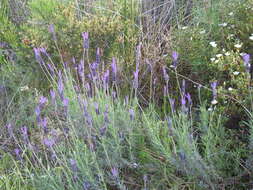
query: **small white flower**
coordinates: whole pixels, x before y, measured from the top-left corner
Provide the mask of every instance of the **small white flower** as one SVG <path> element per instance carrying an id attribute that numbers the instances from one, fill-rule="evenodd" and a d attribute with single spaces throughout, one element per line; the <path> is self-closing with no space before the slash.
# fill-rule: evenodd
<path id="1" fill-rule="evenodd" d="M 235 28 L 235 25 L 231 25 L 231 28 Z"/>
<path id="2" fill-rule="evenodd" d="M 228 90 L 231 91 L 234 89 L 231 87 L 229 87 Z"/>
<path id="3" fill-rule="evenodd" d="M 208 111 L 213 111 L 213 108 L 209 107 L 211 108 L 208 108 Z"/>
<path id="4" fill-rule="evenodd" d="M 216 42 L 213 41 L 209 43 L 212 47 L 217 47 L 217 46 Z"/>
<path id="5" fill-rule="evenodd" d="M 242 52 L 241 54 L 240 52 L 240 56 L 244 56 L 246 53 Z"/>
<path id="6" fill-rule="evenodd" d="M 205 34 L 206 32 L 206 30 L 203 30 L 198 33 L 202 34 Z"/>
<path id="7" fill-rule="evenodd" d="M 20 87 L 20 91 L 25 91 L 29 90 L 29 87 L 27 86 L 22 86 L 24 87 Z"/>
<path id="8" fill-rule="evenodd" d="M 187 26 L 184 26 L 180 29 L 184 30 L 188 28 Z"/>
<path id="9" fill-rule="evenodd" d="M 240 72 L 236 71 L 234 71 L 233 74 L 234 75 L 236 76 L 239 75 Z"/>
<path id="10" fill-rule="evenodd" d="M 227 23 L 223 23 L 221 24 L 217 24 L 222 27 L 226 27 L 227 25 Z"/>
<path id="11" fill-rule="evenodd" d="M 240 48 L 242 47 L 242 44 L 235 44 L 234 47 L 239 49 Z"/>
<path id="12" fill-rule="evenodd" d="M 216 57 L 219 58 L 223 56 L 223 54 L 217 54 Z"/>
<path id="13" fill-rule="evenodd" d="M 227 15 L 231 16 L 235 13 L 231 12 Z"/>
<path id="14" fill-rule="evenodd" d="M 220 60 L 215 60 L 214 63 L 218 63 L 219 61 Z"/>
<path id="15" fill-rule="evenodd" d="M 253 35 L 252 35 L 248 38 L 251 40 L 253 40 Z"/>
<path id="16" fill-rule="evenodd" d="M 225 55 L 225 56 L 229 56 L 230 54 L 230 52 L 226 52 Z"/>
<path id="17" fill-rule="evenodd" d="M 215 105 L 216 104 L 219 102 L 215 99 L 214 98 L 211 102 L 211 104 Z"/>
<path id="18" fill-rule="evenodd" d="M 215 58 L 210 58 L 210 59 L 213 63 L 215 60 Z"/>

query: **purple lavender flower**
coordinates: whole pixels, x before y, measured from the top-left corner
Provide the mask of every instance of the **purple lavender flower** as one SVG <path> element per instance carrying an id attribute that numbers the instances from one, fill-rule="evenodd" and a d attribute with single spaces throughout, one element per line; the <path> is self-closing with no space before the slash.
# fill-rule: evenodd
<path id="1" fill-rule="evenodd" d="M 47 65 L 50 73 L 52 77 L 53 75 L 54 77 L 55 72 L 54 74 L 54 69 L 51 64 L 48 63 Z"/>
<path id="2" fill-rule="evenodd" d="M 10 123 L 6 125 L 7 130 L 10 137 L 14 137 L 14 134 L 12 125 Z"/>
<path id="3" fill-rule="evenodd" d="M 117 95 L 118 94 L 114 91 L 112 91 L 112 96 L 113 100 L 115 100 Z"/>
<path id="4" fill-rule="evenodd" d="M 109 124 L 105 123 L 102 128 L 99 129 L 101 137 L 102 136 L 104 136 L 108 127 L 108 125 Z"/>
<path id="5" fill-rule="evenodd" d="M 91 88 L 89 83 L 86 83 L 84 87 L 87 93 L 88 97 L 91 97 L 92 95 L 92 93 Z"/>
<path id="6" fill-rule="evenodd" d="M 68 98 L 64 98 L 63 101 L 63 105 L 64 107 L 68 107 L 69 103 L 69 99 Z"/>
<path id="7" fill-rule="evenodd" d="M 93 122 L 92 116 L 90 115 L 87 109 L 87 102 L 85 99 L 82 103 L 83 107 L 83 115 L 85 119 L 88 126 L 91 127 Z"/>
<path id="8" fill-rule="evenodd" d="M 172 52 L 172 57 L 173 61 L 177 61 L 179 56 L 177 52 L 175 51 Z"/>
<path id="9" fill-rule="evenodd" d="M 39 100 L 39 104 L 42 108 L 48 101 L 48 99 L 46 97 L 42 96 L 40 96 Z"/>
<path id="10" fill-rule="evenodd" d="M 100 114 L 99 105 L 97 102 L 94 102 L 94 105 L 97 116 L 98 115 Z"/>
<path id="11" fill-rule="evenodd" d="M 243 60 L 245 64 L 248 64 L 250 61 L 250 55 L 248 54 L 244 54 L 243 56 Z"/>
<path id="12" fill-rule="evenodd" d="M 116 76 L 117 72 L 117 69 L 116 60 L 114 56 L 112 59 L 111 69 L 112 68 L 113 79 L 114 83 L 116 80 L 116 78 L 117 74 Z"/>
<path id="13" fill-rule="evenodd" d="M 213 96 L 214 101 L 217 97 L 217 88 L 216 90 L 217 86 L 217 81 L 213 82 L 211 84 Z"/>
<path id="14" fill-rule="evenodd" d="M 39 51 L 47 56 L 49 56 L 45 48 L 44 47 L 41 47 L 40 46 Z"/>
<path id="15" fill-rule="evenodd" d="M 192 105 L 192 101 L 190 93 L 187 93 L 186 96 L 186 98 L 190 107 Z"/>
<path id="16" fill-rule="evenodd" d="M 90 69 L 91 77 L 91 79 L 96 80 L 97 78 L 97 73 L 98 63 L 94 62 L 93 63 L 89 65 Z"/>
<path id="17" fill-rule="evenodd" d="M 129 109 L 130 119 L 132 121 L 133 121 L 135 117 L 135 113 L 133 109 Z"/>
<path id="18" fill-rule="evenodd" d="M 108 105 L 104 106 L 107 108 L 105 108 L 104 117 L 104 122 L 106 123 L 110 123 L 109 118 L 109 116 Z"/>
<path id="19" fill-rule="evenodd" d="M 76 160 L 72 159 L 69 160 L 70 164 L 70 166 L 73 173 L 74 171 L 74 173 L 78 172 L 78 168 Z"/>
<path id="20" fill-rule="evenodd" d="M 84 32 L 82 33 L 83 41 L 83 48 L 85 49 L 89 49 L 89 36 L 88 32 Z"/>
<path id="21" fill-rule="evenodd" d="M 91 189 L 91 185 L 88 181 L 84 181 L 83 184 L 83 190 L 90 190 Z"/>
<path id="22" fill-rule="evenodd" d="M 182 96 L 181 101 L 181 105 L 184 106 L 186 105 L 186 101 L 185 96 Z"/>
<path id="23" fill-rule="evenodd" d="M 137 69 L 134 73 L 134 78 L 133 85 L 134 89 L 138 89 L 138 78 L 139 70 Z"/>
<path id="24" fill-rule="evenodd" d="M 114 178 L 118 178 L 119 173 L 117 168 L 113 167 L 111 170 L 112 175 Z"/>
<path id="25" fill-rule="evenodd" d="M 49 31 L 52 35 L 53 36 L 53 40 L 56 41 L 57 40 L 56 37 L 55 29 L 53 24 L 50 24 L 49 27 Z"/>
<path id="26" fill-rule="evenodd" d="M 48 133 L 47 123 L 47 119 L 45 118 L 40 120 L 42 121 L 40 123 L 43 130 L 45 134 Z"/>
<path id="27" fill-rule="evenodd" d="M 67 116 L 68 111 L 69 101 L 69 99 L 67 98 L 63 98 L 63 102 L 62 102 L 64 107 L 64 111 Z"/>
<path id="28" fill-rule="evenodd" d="M 169 80 L 169 76 L 166 70 L 166 67 L 164 65 L 163 70 L 163 76 L 165 81 L 168 82 Z"/>
<path id="29" fill-rule="evenodd" d="M 50 89 L 50 94 L 52 103 L 55 104 L 56 102 L 56 95 L 54 90 L 52 89 Z"/>
<path id="30" fill-rule="evenodd" d="M 49 148 L 52 148 L 54 146 L 55 142 L 56 141 L 52 138 L 44 138 L 43 140 L 43 144 Z"/>
<path id="31" fill-rule="evenodd" d="M 179 158 L 181 161 L 185 161 L 186 159 L 186 153 L 185 155 L 184 151 L 180 151 L 178 154 Z"/>
<path id="32" fill-rule="evenodd" d="M 244 54 L 243 57 L 244 65 L 246 69 L 246 72 L 250 73 L 251 64 L 250 63 L 250 55 L 248 54 Z"/>
<path id="33" fill-rule="evenodd" d="M 28 131 L 27 127 L 26 126 L 22 126 L 24 127 L 21 127 L 21 132 L 25 143 L 28 144 L 29 144 Z"/>
<path id="34" fill-rule="evenodd" d="M 176 68 L 178 64 L 178 58 L 179 56 L 177 52 L 175 51 L 173 51 L 172 54 L 172 63 L 174 68 Z"/>
<path id="35" fill-rule="evenodd" d="M 44 62 L 41 56 L 40 49 L 41 48 L 33 48 L 35 56 L 36 61 L 42 66 L 44 65 Z"/>
<path id="36" fill-rule="evenodd" d="M 14 152 L 18 160 L 22 160 L 20 153 L 22 151 L 18 148 L 16 148 L 15 147 Z"/>
<path id="37" fill-rule="evenodd" d="M 64 87 L 62 77 L 61 71 L 59 71 L 58 76 L 58 91 L 62 100 L 64 99 L 64 92 L 63 91 Z"/>
<path id="38" fill-rule="evenodd" d="M 103 76 L 104 89 L 106 89 L 108 86 L 109 81 L 109 77 L 110 73 L 109 74 L 109 69 L 107 69 Z"/>
<path id="39" fill-rule="evenodd" d="M 40 115 L 41 111 L 39 104 L 37 107 L 36 105 L 35 111 L 36 119 L 38 123 L 41 121 Z"/>
<path id="40" fill-rule="evenodd" d="M 186 113 L 187 112 L 186 101 L 185 95 L 182 95 L 181 100 L 181 108 L 183 113 Z"/>

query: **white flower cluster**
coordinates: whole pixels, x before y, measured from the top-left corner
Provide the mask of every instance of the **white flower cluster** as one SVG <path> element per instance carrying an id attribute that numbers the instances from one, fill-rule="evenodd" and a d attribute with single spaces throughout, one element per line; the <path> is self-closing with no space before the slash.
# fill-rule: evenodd
<path id="1" fill-rule="evenodd" d="M 215 48 L 216 46 L 217 48 L 217 45 L 215 41 L 213 41 L 209 43 L 211 46 Z"/>
<path id="2" fill-rule="evenodd" d="M 248 38 L 253 41 L 253 32 L 250 37 Z"/>

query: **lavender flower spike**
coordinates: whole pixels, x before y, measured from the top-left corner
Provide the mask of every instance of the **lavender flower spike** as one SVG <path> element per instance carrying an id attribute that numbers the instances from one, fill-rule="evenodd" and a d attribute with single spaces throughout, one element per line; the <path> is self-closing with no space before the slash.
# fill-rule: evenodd
<path id="1" fill-rule="evenodd" d="M 22 126 L 24 127 L 21 127 L 21 132 L 23 136 L 24 141 L 27 145 L 29 143 L 28 132 L 28 130 L 26 126 Z"/>
<path id="2" fill-rule="evenodd" d="M 89 36 L 88 32 L 84 32 L 82 33 L 83 41 L 83 48 L 85 49 L 89 49 Z"/>
<path id="3" fill-rule="evenodd" d="M 7 130 L 10 137 L 14 137 L 14 134 L 12 125 L 10 123 L 6 125 Z"/>
<path id="4" fill-rule="evenodd" d="M 247 71 L 249 74 L 251 66 L 250 61 L 250 55 L 248 54 L 244 54 L 243 57 L 244 65 L 246 69 L 246 73 Z"/>
<path id="5" fill-rule="evenodd" d="M 36 105 L 35 111 L 36 119 L 38 123 L 41 121 L 40 115 L 41 111 L 39 104 L 37 107 Z"/>
<path id="6" fill-rule="evenodd" d="M 50 89 L 50 94 L 52 103 L 55 104 L 56 102 L 56 95 L 54 90 L 52 89 Z"/>
<path id="7" fill-rule="evenodd" d="M 36 61 L 42 66 L 44 63 L 42 57 L 41 58 L 40 48 L 33 48 L 35 56 Z"/>
<path id="8" fill-rule="evenodd" d="M 14 151 L 15 154 L 18 160 L 22 160 L 20 153 L 20 149 L 19 148 L 15 148 Z"/>
<path id="9" fill-rule="evenodd" d="M 189 106 L 193 105 L 192 104 L 192 101 L 190 93 L 187 93 L 186 96 Z"/>
<path id="10" fill-rule="evenodd" d="M 163 73 L 164 79 L 167 83 L 169 80 L 169 76 L 166 70 L 166 69 L 165 65 L 163 68 Z"/>
<path id="11" fill-rule="evenodd" d="M 217 81 L 213 82 L 211 84 L 213 96 L 213 99 L 216 99 L 217 97 L 217 89 L 216 91 L 217 85 Z"/>
<path id="12" fill-rule="evenodd" d="M 64 87 L 62 77 L 61 71 L 59 71 L 58 76 L 58 91 L 62 100 L 64 99 L 64 96 L 63 91 Z"/>
<path id="13" fill-rule="evenodd" d="M 137 89 L 138 87 L 138 78 L 139 70 L 137 69 L 134 73 L 134 78 L 133 85 L 134 89 Z"/>
<path id="14" fill-rule="evenodd" d="M 135 117 L 135 113 L 133 109 L 129 109 L 130 119 L 132 121 L 133 121 Z"/>
<path id="15" fill-rule="evenodd" d="M 40 106 L 44 106 L 48 101 L 48 99 L 46 97 L 42 96 L 39 98 L 39 104 Z"/>
<path id="16" fill-rule="evenodd" d="M 46 138 L 43 140 L 43 144 L 49 148 L 52 148 L 55 143 L 55 141 L 52 137 L 52 139 Z"/>
<path id="17" fill-rule="evenodd" d="M 41 122 L 40 123 L 45 134 L 48 133 L 47 122 L 47 118 L 41 119 Z"/>
<path id="18" fill-rule="evenodd" d="M 178 58 L 179 56 L 177 52 L 175 51 L 173 51 L 172 54 L 172 65 L 175 69 L 177 66 L 178 62 Z"/>
<path id="19" fill-rule="evenodd" d="M 109 69 L 107 69 L 103 76 L 104 89 L 106 89 L 108 86 L 109 80 L 109 75 L 110 75 L 109 71 L 110 73 Z"/>
<path id="20" fill-rule="evenodd" d="M 119 172 L 118 174 L 118 169 L 114 167 L 111 169 L 112 176 L 115 178 L 118 178 Z"/>
<path id="21" fill-rule="evenodd" d="M 76 172 L 75 173 L 79 170 L 78 169 L 76 160 L 72 159 L 68 160 L 70 161 L 70 165 L 72 172 Z"/>
<path id="22" fill-rule="evenodd" d="M 53 24 L 50 24 L 49 27 L 49 31 L 52 35 L 53 36 L 53 40 L 56 41 L 57 40 L 56 37 L 55 29 Z"/>
<path id="23" fill-rule="evenodd" d="M 116 81 L 117 68 L 116 61 L 116 60 L 113 56 L 112 61 L 112 65 L 111 63 L 113 77 L 113 81 Z"/>
<path id="24" fill-rule="evenodd" d="M 94 105 L 97 116 L 98 115 L 100 114 L 99 105 L 97 102 L 94 102 Z"/>

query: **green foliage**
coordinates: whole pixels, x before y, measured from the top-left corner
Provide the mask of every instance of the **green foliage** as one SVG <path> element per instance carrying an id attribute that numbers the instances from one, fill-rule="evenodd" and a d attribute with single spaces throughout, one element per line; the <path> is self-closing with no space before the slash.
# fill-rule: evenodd
<path id="1" fill-rule="evenodd" d="M 89 15 L 83 14 L 81 18 L 79 18 L 76 13 L 77 10 L 82 13 L 86 10 L 79 10 L 80 7 L 76 7 L 76 4 L 70 1 L 68 2 L 44 0 L 38 1 L 31 1 L 29 5 L 31 10 L 30 22 L 24 26 L 24 37 L 31 41 L 32 46 L 45 46 L 51 54 L 55 48 L 55 43 L 52 38 L 52 36 L 48 31 L 49 24 L 54 24 L 56 32 L 57 40 L 61 55 L 66 62 L 71 62 L 72 57 L 81 58 L 83 50 L 82 46 L 81 33 L 84 32 L 89 32 L 90 36 L 90 51 L 89 55 L 94 56 L 97 46 L 103 50 L 103 56 L 106 58 L 110 58 L 114 56 L 122 57 L 126 62 L 133 62 L 133 48 L 137 41 L 137 29 L 133 21 L 133 18 L 123 14 L 122 15 L 123 9 L 119 3 L 115 2 L 111 8 L 105 6 L 96 8 L 95 4 L 93 10 Z M 130 15 L 133 16 L 134 13 Z"/>

